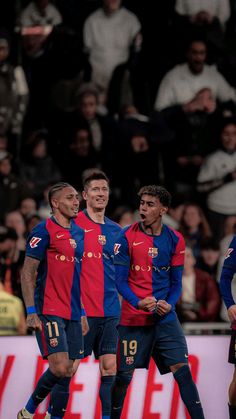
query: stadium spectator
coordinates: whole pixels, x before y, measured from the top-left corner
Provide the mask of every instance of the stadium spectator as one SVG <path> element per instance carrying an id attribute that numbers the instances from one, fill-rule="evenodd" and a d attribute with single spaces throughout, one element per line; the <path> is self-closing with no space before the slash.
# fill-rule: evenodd
<path id="1" fill-rule="evenodd" d="M 57 8 L 52 4 L 51 4 L 50 0 L 35 0 L 30 2 L 26 8 L 22 12 L 20 18 L 20 22 L 22 27 L 37 27 L 50 25 L 53 26 L 60 24 L 62 22 L 62 18 Z"/>
<path id="2" fill-rule="evenodd" d="M 25 197 L 20 203 L 19 210 L 22 215 L 24 218 L 24 219 L 30 214 L 36 212 L 37 208 L 37 204 L 35 200 L 34 199 L 30 197 Z"/>
<path id="3" fill-rule="evenodd" d="M 173 106 L 180 105 L 185 113 L 192 113 L 197 111 L 214 112 L 214 99 L 223 102 L 232 101 L 236 102 L 236 92 L 218 71 L 214 65 L 211 66 L 206 64 L 207 48 L 206 43 L 201 40 L 192 40 L 188 48 L 187 55 L 187 62 L 176 66 L 165 75 L 160 85 L 156 98 L 154 108 L 159 111 Z M 213 99 L 207 102 L 207 106 L 205 105 L 206 99 L 204 94 L 199 96 L 199 92 L 205 88 L 209 88 Z"/>
<path id="4" fill-rule="evenodd" d="M 177 313 L 181 322 L 192 321 L 198 322 L 217 321 L 219 316 L 220 304 L 221 306 L 219 291 L 216 283 L 212 276 L 208 273 L 195 267 L 196 260 L 193 255 L 192 249 L 186 246 L 184 267 L 182 283 L 182 293 L 177 305 Z"/>
<path id="5" fill-rule="evenodd" d="M 123 228 L 134 222 L 134 213 L 130 207 L 123 205 L 119 205 L 115 210 L 112 215 L 112 219 L 117 223 Z"/>
<path id="6" fill-rule="evenodd" d="M 195 203 L 186 203 L 184 208 L 180 222 L 179 230 L 183 235 L 185 239 L 187 244 L 193 251 L 194 256 L 197 260 L 200 256 L 201 242 L 203 239 L 211 237 L 212 233 L 209 224 L 203 211 L 199 205 Z"/>
<path id="7" fill-rule="evenodd" d="M 207 156 L 202 165 L 198 177 L 198 190 L 203 193 L 207 193 L 207 206 L 209 213 L 209 220 L 216 239 L 222 238 L 224 221 L 228 215 L 235 215 L 236 201 L 236 120 L 231 118 L 224 118 L 220 133 L 221 146 L 219 149 Z"/>
<path id="8" fill-rule="evenodd" d="M 1 201 L 0 210 L 0 219 L 3 219 L 5 214 L 8 212 L 15 210 L 19 207 L 21 201 L 24 197 L 28 196 L 28 191 L 26 186 L 19 178 L 19 177 L 12 172 L 12 157 L 9 153 L 5 151 L 1 151 L 0 154 L 0 203 Z"/>
<path id="9" fill-rule="evenodd" d="M 85 21 L 83 33 L 85 51 L 88 55 L 88 59 L 91 66 L 92 73 L 91 78 L 101 92 L 99 102 L 106 103 L 106 95 L 108 87 L 115 69 L 118 70 L 118 65 L 121 71 L 119 78 L 128 77 L 125 73 L 130 55 L 130 51 L 133 46 L 133 50 L 136 54 L 140 51 L 142 42 L 141 29 L 141 25 L 136 15 L 125 8 L 121 6 L 122 0 L 103 0 L 103 7 L 98 9 L 89 16 Z"/>
<path id="10" fill-rule="evenodd" d="M 48 154 L 46 138 L 47 139 L 46 133 L 40 131 L 36 132 L 31 144 L 29 146 L 30 150 L 29 155 L 27 160 L 25 160 L 21 168 L 21 175 L 25 182 L 32 196 L 38 201 L 43 198 L 43 192 L 49 181 L 52 182 L 56 182 L 61 179 L 61 175 L 59 170 L 52 157 Z"/>
<path id="11" fill-rule="evenodd" d="M 20 65 L 14 66 L 9 62 L 10 50 L 10 43 L 9 36 L 6 31 L 0 29 L 0 130 L 1 134 L 5 134 L 9 132 L 15 134 L 21 134 L 23 120 L 25 115 L 29 92 L 24 72 Z"/>
<path id="12" fill-rule="evenodd" d="M 220 246 L 218 242 L 212 237 L 211 237 L 203 239 L 200 243 L 200 257 L 199 257 L 197 262 L 196 267 L 204 271 L 209 273 L 215 281 L 217 280 L 218 268 L 219 264 L 220 252 Z"/>
<path id="13" fill-rule="evenodd" d="M 15 335 L 26 335 L 27 328 L 26 327 L 26 323 L 24 309 L 21 299 L 13 295 L 6 291 L 4 286 L 3 279 L 3 275 L 4 274 L 0 273 L 0 336 Z"/>

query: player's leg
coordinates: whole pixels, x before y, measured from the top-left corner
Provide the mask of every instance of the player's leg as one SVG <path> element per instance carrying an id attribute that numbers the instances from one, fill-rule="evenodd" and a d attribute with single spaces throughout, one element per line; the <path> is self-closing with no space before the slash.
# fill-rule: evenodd
<path id="1" fill-rule="evenodd" d="M 191 372 L 188 364 L 181 363 L 170 366 L 170 368 L 176 381 L 178 385 L 181 397 L 192 419 L 204 419 L 204 415 L 199 395 L 196 385 L 193 380 Z"/>
<path id="2" fill-rule="evenodd" d="M 135 368 L 148 368 L 152 351 L 154 331 L 152 327 L 136 327 L 119 326 L 119 338 L 117 356 L 117 362 L 119 366 L 112 392 L 112 402 L 111 419 L 119 419 L 121 416 L 124 403 L 127 392 L 132 379 Z"/>
<path id="3" fill-rule="evenodd" d="M 46 417 L 47 419 L 51 418 L 52 419 L 63 418 L 66 411 L 67 406 L 69 398 L 69 387 L 72 376 L 75 374 L 78 368 L 81 358 L 83 358 L 84 351 L 83 342 L 82 330 L 80 321 L 65 321 L 65 332 L 67 341 L 69 362 L 66 376 L 61 379 L 54 387 L 51 393 L 50 401 L 48 409 L 48 414 Z"/>
<path id="4" fill-rule="evenodd" d="M 101 401 L 102 409 L 102 419 L 109 419 L 111 411 L 111 392 L 113 384 L 115 380 L 116 372 L 116 354 L 106 354 L 99 357 L 99 365 L 101 376 L 101 382 L 99 392 L 99 396 Z"/>
<path id="5" fill-rule="evenodd" d="M 229 350 L 228 362 L 232 364 L 234 364 L 234 372 L 232 380 L 229 387 L 229 415 L 230 419 L 235 418 L 236 416 L 236 357 L 235 353 L 236 337 L 236 330 L 232 329 L 231 334 L 231 338 Z"/>
<path id="6" fill-rule="evenodd" d="M 116 376 L 114 385 L 112 391 L 112 399 L 111 419 L 119 419 L 121 416 L 124 403 L 128 388 L 130 383 L 131 383 L 134 371 L 134 370 L 129 369 L 131 370 L 125 371 L 118 371 Z"/>
<path id="7" fill-rule="evenodd" d="M 192 419 L 204 419 L 203 411 L 197 388 L 192 378 L 191 372 L 187 362 L 188 356 L 187 343 L 181 326 L 178 320 L 161 323 L 156 326 L 156 343 L 153 352 L 153 357 L 162 375 L 171 371 L 178 385 L 181 397 Z"/>
<path id="8" fill-rule="evenodd" d="M 43 358 L 48 359 L 49 367 L 40 378 L 34 391 L 28 401 L 24 409 L 21 410 L 18 414 L 18 419 L 33 418 L 33 415 L 39 405 L 46 397 L 60 380 L 67 375 L 69 364 L 68 350 L 64 328 L 64 320 L 56 316 L 39 316 L 42 324 L 42 331 L 37 331 L 36 335 L 39 347 Z"/>
<path id="9" fill-rule="evenodd" d="M 118 322 L 118 318 L 114 317 L 107 317 L 100 320 L 96 341 L 96 344 L 94 348 L 95 356 L 97 355 L 99 358 L 99 365 L 101 376 L 101 382 L 99 392 L 102 408 L 102 419 L 109 419 L 111 412 L 111 393 L 113 384 L 115 380 L 116 372 L 116 354 L 118 337 L 117 326 Z"/>

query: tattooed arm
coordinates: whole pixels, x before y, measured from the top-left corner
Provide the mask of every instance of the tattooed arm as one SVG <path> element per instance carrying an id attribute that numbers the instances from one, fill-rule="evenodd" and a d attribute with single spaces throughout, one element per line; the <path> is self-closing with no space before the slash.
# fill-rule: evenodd
<path id="1" fill-rule="evenodd" d="M 26 307 L 34 307 L 34 296 L 35 282 L 37 271 L 40 261 L 36 259 L 26 256 L 24 264 L 22 271 L 21 282 L 22 292 L 24 300 Z M 41 330 L 41 323 L 39 318 L 36 313 L 32 313 L 27 315 L 26 323 L 28 328 L 36 330 L 37 329 Z"/>

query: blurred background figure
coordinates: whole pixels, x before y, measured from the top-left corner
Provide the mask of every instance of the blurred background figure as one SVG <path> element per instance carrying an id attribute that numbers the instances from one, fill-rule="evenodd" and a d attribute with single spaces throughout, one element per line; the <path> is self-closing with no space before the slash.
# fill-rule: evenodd
<path id="1" fill-rule="evenodd" d="M 24 308 L 21 299 L 13 295 L 6 291 L 4 286 L 3 279 L 3 275 L 0 271 L 0 336 L 17 335 L 26 335 L 27 330 L 25 316 Z"/>
<path id="2" fill-rule="evenodd" d="M 181 322 L 198 322 L 217 321 L 219 318 L 219 313 L 221 302 L 219 291 L 216 283 L 212 277 L 205 271 L 195 268 L 196 261 L 193 255 L 192 249 L 190 247 L 186 247 L 185 259 L 182 285 L 183 283 L 182 294 L 177 306 L 177 312 Z"/>

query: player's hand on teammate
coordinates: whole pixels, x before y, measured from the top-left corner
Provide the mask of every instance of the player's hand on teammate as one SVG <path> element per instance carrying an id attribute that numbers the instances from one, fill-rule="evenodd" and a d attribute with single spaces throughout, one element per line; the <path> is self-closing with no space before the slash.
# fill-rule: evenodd
<path id="1" fill-rule="evenodd" d="M 138 302 L 138 308 L 142 310 L 150 312 L 154 311 L 156 306 L 156 302 L 157 302 L 155 297 L 151 296 L 143 299 Z"/>
<path id="2" fill-rule="evenodd" d="M 228 310 L 228 316 L 231 323 L 236 323 L 236 304 L 231 306 L 230 306 Z"/>
<path id="3" fill-rule="evenodd" d="M 31 330 L 37 330 L 42 331 L 42 325 L 40 320 L 37 314 L 35 313 L 31 314 L 28 314 L 27 317 L 26 321 L 27 327 Z"/>
<path id="4" fill-rule="evenodd" d="M 82 333 L 84 337 L 89 331 L 89 325 L 87 319 L 87 317 L 86 316 L 82 316 L 81 319 Z"/>
<path id="5" fill-rule="evenodd" d="M 155 311 L 158 315 L 162 316 L 165 315 L 170 312 L 171 308 L 171 305 L 164 300 L 158 300 L 156 303 Z"/>

